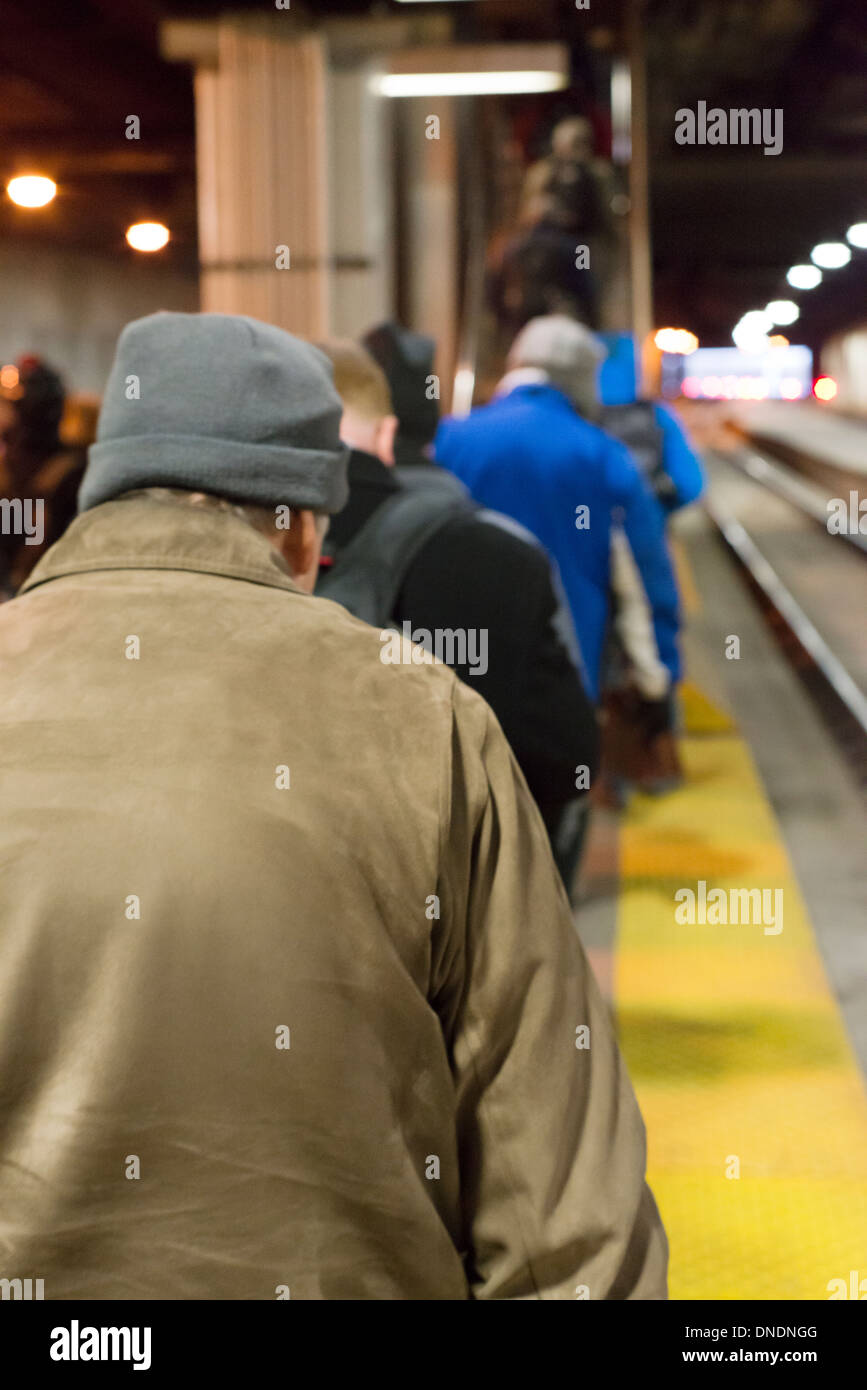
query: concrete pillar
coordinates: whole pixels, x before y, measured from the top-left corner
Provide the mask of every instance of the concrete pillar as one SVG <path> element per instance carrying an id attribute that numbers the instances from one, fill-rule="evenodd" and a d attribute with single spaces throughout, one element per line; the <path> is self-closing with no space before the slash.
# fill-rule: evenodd
<path id="1" fill-rule="evenodd" d="M 330 152 L 330 242 L 333 253 L 331 332 L 337 336 L 354 338 L 393 314 L 394 276 L 394 218 L 392 192 L 392 103 L 377 92 L 374 83 L 380 69 L 373 61 L 350 67 L 333 67 L 329 77 L 328 142 Z"/>
<path id="2" fill-rule="evenodd" d="M 335 62 L 327 33 L 302 27 L 286 14 L 232 15 L 205 22 L 169 21 L 162 29 L 165 56 L 195 63 L 201 300 L 202 310 L 252 314 L 305 337 L 354 336 L 392 313 L 391 171 L 388 102 L 373 86 L 374 62 L 363 50 Z"/>
<path id="3" fill-rule="evenodd" d="M 328 332 L 331 279 L 328 251 L 328 173 L 325 116 L 327 72 L 323 41 L 313 34 L 296 38 L 277 36 L 232 18 L 216 21 L 216 65 L 197 67 L 195 81 L 200 254 L 202 310 L 245 313 L 273 322 L 303 336 L 319 336 Z M 281 258 L 289 268 L 277 268 Z"/>
<path id="4" fill-rule="evenodd" d="M 450 401 L 457 351 L 459 288 L 459 233 L 458 154 L 455 99 L 443 96 L 401 99 L 396 102 L 402 126 L 402 161 L 400 169 L 403 207 L 402 250 L 405 285 L 405 325 L 435 338 L 437 345 L 436 369 L 439 375 L 444 409 Z M 437 126 L 429 118 L 436 117 Z"/>

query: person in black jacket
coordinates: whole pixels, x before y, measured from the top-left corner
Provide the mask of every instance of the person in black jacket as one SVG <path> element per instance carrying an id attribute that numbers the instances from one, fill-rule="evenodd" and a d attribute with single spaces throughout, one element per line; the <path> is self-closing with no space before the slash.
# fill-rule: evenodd
<path id="1" fill-rule="evenodd" d="M 84 450 L 65 446 L 60 433 L 65 403 L 65 390 L 60 376 L 38 357 L 27 355 L 19 358 L 14 385 L 0 386 L 0 500 L 39 507 L 41 518 L 40 534 L 27 537 L 0 531 L 0 602 L 11 597 L 28 576 L 42 554 L 62 535 L 77 513 L 77 494 L 87 460 Z"/>
<path id="2" fill-rule="evenodd" d="M 541 811 L 568 890 L 577 864 L 586 816 L 584 792 L 596 771 L 598 748 L 597 720 L 569 647 L 575 636 L 556 596 L 548 557 L 516 524 L 468 506 L 463 513 L 450 517 L 416 552 L 400 586 L 391 621 L 400 629 L 405 622 L 430 632 L 459 629 L 487 632 L 487 669 L 454 663 L 455 672 L 487 700 L 496 714 Z M 332 361 L 336 388 L 345 404 L 341 434 L 352 450 L 349 462 L 350 498 L 344 510 L 332 517 L 324 549 L 324 565 L 336 565 L 342 552 L 386 500 L 418 480 L 417 470 L 431 473 L 431 484 L 448 477 L 425 456 L 439 418 L 435 401 L 428 400 L 434 345 L 430 340 L 388 324 L 368 335 L 365 343 L 378 354 L 382 367 L 356 343 L 323 344 Z"/>

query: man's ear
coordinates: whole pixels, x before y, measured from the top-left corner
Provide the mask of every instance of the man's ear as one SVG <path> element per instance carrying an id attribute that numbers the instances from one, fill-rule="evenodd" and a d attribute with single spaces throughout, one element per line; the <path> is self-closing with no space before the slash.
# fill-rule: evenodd
<path id="1" fill-rule="evenodd" d="M 293 578 L 302 587 L 312 593 L 317 578 L 323 533 L 318 526 L 314 512 L 309 509 L 291 509 L 290 524 L 287 529 L 276 532 L 278 549 L 286 563 Z"/>
<path id="2" fill-rule="evenodd" d="M 395 462 L 395 442 L 399 422 L 396 416 L 390 414 L 381 420 L 378 427 L 376 437 L 376 455 L 386 466 L 393 466 Z"/>

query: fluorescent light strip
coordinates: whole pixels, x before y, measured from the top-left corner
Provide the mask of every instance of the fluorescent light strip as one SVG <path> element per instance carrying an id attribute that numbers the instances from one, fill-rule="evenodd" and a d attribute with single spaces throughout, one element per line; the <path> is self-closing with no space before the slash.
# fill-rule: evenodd
<path id="1" fill-rule="evenodd" d="M 377 88 L 381 95 L 388 97 L 451 96 L 542 92 L 562 89 L 566 84 L 565 74 L 548 70 L 529 71 L 450 72 L 407 74 L 387 74 L 378 79 Z"/>

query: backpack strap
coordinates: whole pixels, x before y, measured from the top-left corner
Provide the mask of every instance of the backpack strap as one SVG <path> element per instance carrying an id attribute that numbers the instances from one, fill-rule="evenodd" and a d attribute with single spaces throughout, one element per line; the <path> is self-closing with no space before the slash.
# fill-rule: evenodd
<path id="1" fill-rule="evenodd" d="M 454 517 L 471 513 L 475 506 L 466 494 L 445 494 L 437 488 L 401 491 L 382 503 L 344 549 L 338 553 L 332 566 L 321 573 L 317 581 L 316 594 L 342 604 L 356 617 L 380 628 L 389 627 L 398 595 L 413 561 L 426 542 Z"/>
<path id="2" fill-rule="evenodd" d="M 626 445 L 642 473 L 662 502 L 666 503 L 676 490 L 665 469 L 664 462 L 664 434 L 656 419 L 652 402 L 637 401 L 627 404 L 603 407 L 600 426 Z"/>
<path id="3" fill-rule="evenodd" d="M 431 464 L 398 465 L 393 470 L 394 476 L 404 489 L 411 491 L 424 491 L 428 493 L 435 492 L 440 497 L 461 497 L 469 499 L 470 495 L 466 486 L 458 477 L 439 465 Z"/>

